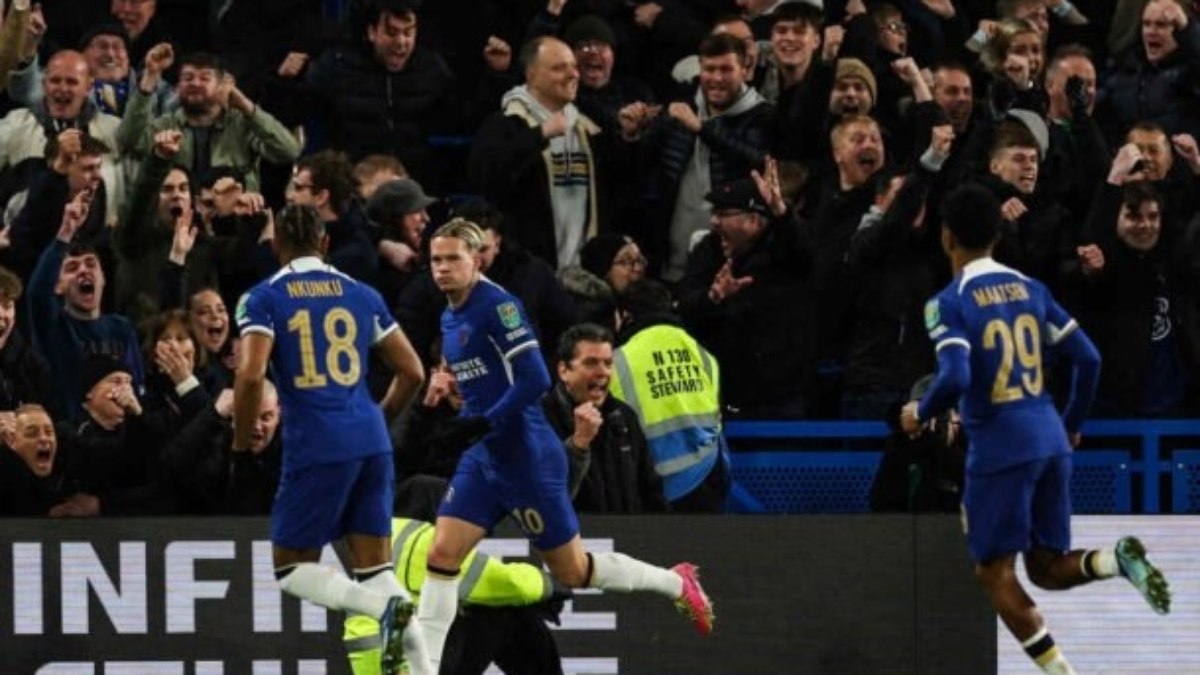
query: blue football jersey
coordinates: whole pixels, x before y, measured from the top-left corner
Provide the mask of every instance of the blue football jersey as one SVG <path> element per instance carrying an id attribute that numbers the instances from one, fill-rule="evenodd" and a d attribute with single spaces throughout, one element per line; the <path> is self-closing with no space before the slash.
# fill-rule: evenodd
<path id="1" fill-rule="evenodd" d="M 1046 351 L 1078 328 L 1076 322 L 1056 303 L 1042 284 L 987 257 L 968 264 L 958 276 L 925 306 L 925 324 L 937 350 L 956 348 L 968 350 L 970 382 L 958 405 L 970 443 L 967 467 L 972 472 L 989 472 L 1024 462 L 1071 451 L 1061 418 L 1046 388 Z"/>
<path id="2" fill-rule="evenodd" d="M 462 306 L 455 308 L 448 306 L 442 314 L 443 355 L 456 380 L 464 401 L 466 415 L 484 415 L 514 384 L 509 362 L 517 355 L 527 350 L 539 350 L 539 344 L 523 307 L 518 299 L 490 280 L 481 277 Z M 532 428 L 548 428 L 540 405 L 530 405 L 523 410 L 520 424 L 497 429 L 507 435 L 515 435 Z"/>
<path id="3" fill-rule="evenodd" d="M 398 327 L 377 291 L 313 257 L 298 258 L 268 279 L 247 290 L 238 303 L 236 319 L 240 334 L 261 333 L 274 339 L 270 371 L 277 388 L 282 409 L 283 441 L 285 464 L 293 468 L 311 464 L 344 461 L 392 451 L 383 414 L 368 392 L 366 377 L 369 348 Z"/>

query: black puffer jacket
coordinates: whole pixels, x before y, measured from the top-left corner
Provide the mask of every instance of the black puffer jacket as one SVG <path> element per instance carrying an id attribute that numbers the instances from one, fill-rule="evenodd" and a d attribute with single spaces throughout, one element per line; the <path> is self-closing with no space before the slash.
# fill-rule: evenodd
<path id="1" fill-rule="evenodd" d="M 703 121 L 698 137 L 710 150 L 708 159 L 711 184 L 715 185 L 747 177 L 752 169 L 761 169 L 765 157 L 772 144 L 774 135 L 775 109 L 772 104 L 763 101 L 742 113 L 715 116 Z M 673 207 L 678 185 L 695 151 L 697 136 L 669 117 L 663 114 L 663 120 L 646 140 L 659 144 L 661 151 L 662 195 L 666 205 Z M 687 100 L 688 104 L 696 111 L 695 100 Z"/>
<path id="2" fill-rule="evenodd" d="M 1110 142 L 1115 148 L 1128 127 L 1137 122 L 1150 122 L 1163 127 L 1168 134 L 1188 133 L 1195 134 L 1200 132 L 1200 29 L 1195 21 L 1190 21 L 1186 29 L 1175 33 L 1179 49 L 1157 63 L 1150 63 L 1146 58 L 1144 48 L 1140 40 L 1119 58 L 1117 67 L 1105 82 L 1098 98 L 1098 117 L 1112 122 L 1106 130 Z"/>
<path id="3" fill-rule="evenodd" d="M 430 132 L 447 130 L 457 118 L 458 110 L 453 102 L 454 78 L 444 60 L 436 54 L 419 48 L 414 51 L 404 69 L 398 72 L 389 72 L 363 50 L 337 50 L 328 52 L 309 68 L 306 81 L 313 94 L 325 103 L 324 113 L 330 126 L 328 145 L 345 150 L 354 160 L 371 153 L 395 154 L 415 175 L 424 175 L 420 170 L 432 160 L 425 139 Z"/>

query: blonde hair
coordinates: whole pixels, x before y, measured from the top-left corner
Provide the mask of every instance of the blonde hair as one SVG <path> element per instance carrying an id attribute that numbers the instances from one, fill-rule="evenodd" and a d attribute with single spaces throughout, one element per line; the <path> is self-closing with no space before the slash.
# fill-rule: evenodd
<path id="1" fill-rule="evenodd" d="M 480 226 L 471 221 L 459 217 L 451 220 L 439 227 L 434 233 L 432 238 L 454 238 L 463 241 L 472 253 L 480 251 L 484 244 L 484 234 Z"/>
<path id="2" fill-rule="evenodd" d="M 1033 23 L 1028 20 L 1014 17 L 1005 19 L 998 23 L 995 36 L 988 40 L 980 55 L 980 59 L 985 68 L 992 74 L 1003 74 L 1003 69 L 1012 41 L 1018 36 L 1028 34 L 1036 35 L 1042 41 L 1041 34 Z M 1040 73 L 1031 73 L 1036 78 Z M 1042 68 L 1046 66 L 1043 61 Z"/>

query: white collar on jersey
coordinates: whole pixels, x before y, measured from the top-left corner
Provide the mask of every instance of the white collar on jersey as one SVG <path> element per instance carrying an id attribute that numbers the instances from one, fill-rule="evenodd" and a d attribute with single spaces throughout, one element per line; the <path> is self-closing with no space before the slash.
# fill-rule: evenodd
<path id="1" fill-rule="evenodd" d="M 320 270 L 326 270 L 329 266 L 323 260 L 316 256 L 303 256 L 292 260 L 287 266 L 288 270 L 297 273 L 301 273 Z"/>
<path id="2" fill-rule="evenodd" d="M 957 289 L 961 293 L 963 288 L 970 280 L 983 275 L 995 273 L 1009 273 L 1026 280 L 1027 276 L 994 260 L 992 257 L 984 257 L 972 261 L 963 267 Z"/>

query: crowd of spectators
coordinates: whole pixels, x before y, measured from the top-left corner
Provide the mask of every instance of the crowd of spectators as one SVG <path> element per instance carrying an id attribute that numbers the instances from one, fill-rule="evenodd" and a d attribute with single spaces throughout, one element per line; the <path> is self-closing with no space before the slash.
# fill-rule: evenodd
<path id="1" fill-rule="evenodd" d="M 662 281 L 674 298 L 670 317 L 719 364 L 724 419 L 884 419 L 936 362 L 925 330 L 924 303 L 950 279 L 938 228 L 938 202 L 952 185 L 975 180 L 999 196 L 1004 224 L 996 259 L 1047 284 L 1093 338 L 1106 358 L 1094 415 L 1116 417 L 1200 416 L 1200 28 L 1196 4 L 1178 0 L 1106 0 L 1075 6 L 1068 0 L 436 0 L 0 0 L 0 437 L 0 514 L 266 513 L 279 475 L 279 403 L 272 390 L 264 396 L 251 453 L 230 454 L 231 383 L 239 352 L 229 313 L 245 290 L 274 270 L 272 212 L 285 204 L 312 207 L 326 223 L 331 264 L 380 290 L 430 371 L 428 404 L 414 405 L 394 432 L 400 470 L 447 475 L 460 448 L 443 447 L 438 422 L 455 413 L 452 378 L 440 369 L 438 318 L 445 302 L 428 274 L 428 233 L 451 216 L 467 217 L 485 228 L 484 273 L 522 299 L 558 383 L 546 403 L 573 455 L 572 484 L 584 511 L 632 511 L 668 509 L 635 409 L 600 395 L 612 374 L 612 352 L 631 336 L 619 323 L 622 293 L 645 278 Z M 603 457 L 633 448 L 636 460 Z"/>

